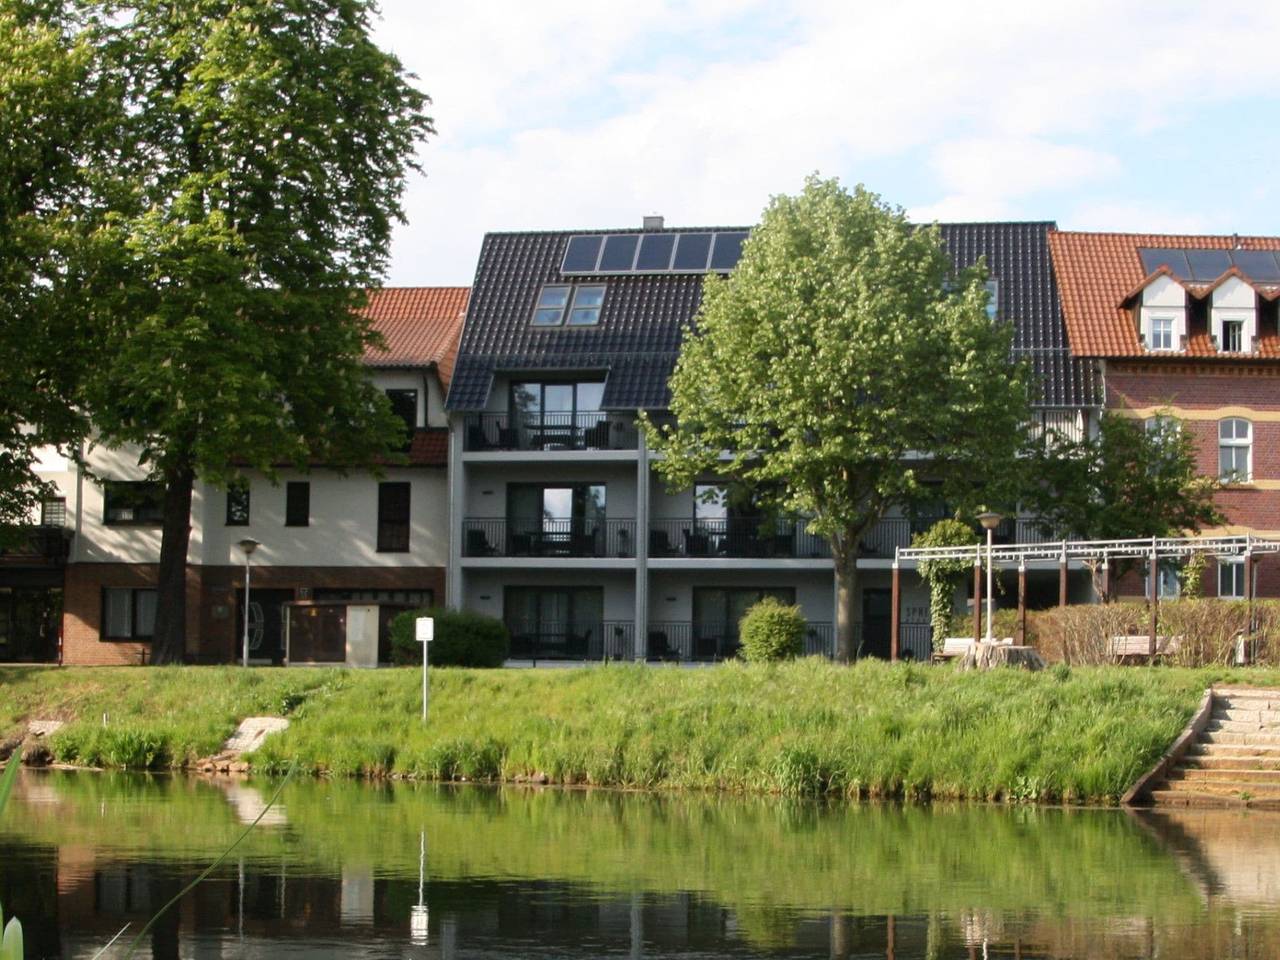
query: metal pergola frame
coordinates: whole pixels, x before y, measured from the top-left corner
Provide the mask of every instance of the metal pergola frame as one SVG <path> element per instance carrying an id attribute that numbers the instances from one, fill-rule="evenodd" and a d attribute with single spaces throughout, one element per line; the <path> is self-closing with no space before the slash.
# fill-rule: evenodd
<path id="1" fill-rule="evenodd" d="M 1154 656 L 1157 648 L 1158 594 L 1158 565 L 1161 560 L 1202 555 L 1218 558 L 1243 558 L 1245 599 L 1249 606 L 1248 624 L 1253 626 L 1254 566 L 1256 556 L 1280 553 L 1280 540 L 1249 535 L 1223 536 L 1046 542 L 1042 543 L 993 545 L 990 549 L 990 566 L 996 571 L 1017 565 L 1018 573 L 1018 616 L 1024 637 L 1026 626 L 1026 568 L 1028 562 L 1057 562 L 1059 571 L 1059 606 L 1067 606 L 1067 576 L 1070 561 L 1102 566 L 1102 599 L 1109 599 L 1111 560 L 1145 560 L 1148 567 L 1149 655 Z M 916 566 L 922 560 L 972 560 L 974 567 L 974 643 L 981 639 L 982 572 L 987 546 L 979 542 L 966 546 L 897 548 L 892 566 L 891 660 L 898 660 L 900 619 L 900 572 L 903 565 Z"/>

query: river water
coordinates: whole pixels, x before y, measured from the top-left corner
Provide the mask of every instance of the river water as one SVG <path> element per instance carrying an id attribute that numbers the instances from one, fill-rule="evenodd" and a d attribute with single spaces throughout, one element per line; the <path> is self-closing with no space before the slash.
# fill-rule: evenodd
<path id="1" fill-rule="evenodd" d="M 1139 816 L 1121 811 L 957 806 L 909 807 L 545 789 L 295 782 L 226 861 L 145 936 L 137 955 L 161 958 L 281 957 L 458 958 L 516 957 L 1157 958 L 1280 958 L 1280 816 L 1204 810 Z M 23 921 L 29 957 L 91 957 L 124 926 L 122 944 L 138 934 L 156 909 L 220 854 L 259 813 L 274 787 L 268 782 L 232 783 L 138 775 L 26 771 L 0 826 L 0 906 Z"/>

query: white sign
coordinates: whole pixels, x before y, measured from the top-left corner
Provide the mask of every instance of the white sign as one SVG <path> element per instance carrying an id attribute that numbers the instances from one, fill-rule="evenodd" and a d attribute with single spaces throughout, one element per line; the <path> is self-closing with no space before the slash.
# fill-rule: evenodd
<path id="1" fill-rule="evenodd" d="M 420 643 L 427 643 L 433 641 L 434 631 L 434 622 L 433 618 L 427 617 L 421 617 L 416 619 L 415 623 L 416 627 L 416 640 Z"/>

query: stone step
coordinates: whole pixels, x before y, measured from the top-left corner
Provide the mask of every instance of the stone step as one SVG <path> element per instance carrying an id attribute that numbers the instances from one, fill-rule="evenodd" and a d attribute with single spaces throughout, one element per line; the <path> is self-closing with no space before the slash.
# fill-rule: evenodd
<path id="1" fill-rule="evenodd" d="M 1226 783 L 1271 784 L 1280 790 L 1280 770 L 1251 768 L 1239 769 L 1209 769 L 1179 766 L 1170 772 L 1169 778 L 1170 782 L 1180 779 L 1186 780 L 1219 782 Z"/>
<path id="2" fill-rule="evenodd" d="M 1249 732 L 1210 730 L 1202 738 L 1200 742 L 1211 744 L 1263 746 L 1280 745 L 1280 734 L 1274 733 L 1262 733 L 1255 731 Z"/>
<path id="3" fill-rule="evenodd" d="M 1280 783 L 1263 783 L 1228 781 L 1196 780 L 1172 778 L 1160 789 L 1182 793 L 1197 793 L 1236 797 L 1244 795 L 1254 798 L 1268 798 L 1280 800 Z"/>
<path id="4" fill-rule="evenodd" d="M 1250 720 L 1244 720 L 1224 719 L 1215 717 L 1206 725 L 1206 730 L 1210 732 L 1255 732 L 1268 733 L 1280 735 L 1280 720 L 1273 722 Z"/>
<path id="5" fill-rule="evenodd" d="M 1214 793 L 1204 793 L 1187 790 L 1156 790 L 1151 793 L 1152 802 L 1158 806 L 1199 807 L 1241 807 L 1245 806 L 1262 809 L 1280 809 L 1280 797 L 1260 797 L 1254 796 L 1246 799 L 1236 796 Z"/>
<path id="6" fill-rule="evenodd" d="M 1280 760 L 1280 743 L 1252 744 L 1236 744 L 1212 742 L 1198 742 L 1188 747 L 1187 756 L 1218 757 L 1226 758 L 1253 757 L 1265 760 L 1275 759 Z"/>
<path id="7" fill-rule="evenodd" d="M 1262 757 L 1255 755 L 1227 756 L 1216 755 L 1190 754 L 1183 759 L 1179 766 L 1191 769 L 1240 771 L 1245 770 L 1280 771 L 1280 753 Z"/>
<path id="8" fill-rule="evenodd" d="M 1211 715 L 1211 719 L 1217 721 L 1240 722 L 1263 725 L 1280 726 L 1280 710 L 1267 710 L 1243 709 L 1232 707 L 1215 707 Z"/>
<path id="9" fill-rule="evenodd" d="M 1253 697 L 1219 697 L 1215 696 L 1214 709 L 1246 710 L 1257 711 L 1280 711 L 1280 695 L 1274 699 L 1261 699 Z"/>

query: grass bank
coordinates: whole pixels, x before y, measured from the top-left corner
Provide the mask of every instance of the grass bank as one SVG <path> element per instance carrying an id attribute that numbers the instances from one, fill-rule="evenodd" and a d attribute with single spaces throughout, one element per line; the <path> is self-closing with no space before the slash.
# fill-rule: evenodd
<path id="1" fill-rule="evenodd" d="M 1208 682 L 1231 680 L 1280 685 L 1278 672 L 1104 667 L 1057 669 L 1034 675 L 1010 670 L 971 675 L 922 665 L 865 662 L 849 669 L 814 660 L 767 667 L 730 664 L 703 671 L 622 665 L 580 670 L 438 670 L 433 673 L 431 724 L 418 721 L 420 673 L 410 668 L 378 671 L 240 669 L 235 667 L 0 670 L 0 734 L 15 731 L 26 719 L 55 717 L 69 721 L 50 744 L 59 761 L 109 767 L 179 767 L 215 751 L 242 716 L 287 714 L 292 726 L 249 758 L 257 771 L 277 772 L 296 760 L 305 770 L 332 776 L 401 776 L 425 779 L 515 780 L 542 774 L 553 783 L 782 793 L 1086 802 L 1115 800 L 1162 752 L 1188 720 Z"/>

